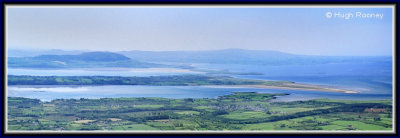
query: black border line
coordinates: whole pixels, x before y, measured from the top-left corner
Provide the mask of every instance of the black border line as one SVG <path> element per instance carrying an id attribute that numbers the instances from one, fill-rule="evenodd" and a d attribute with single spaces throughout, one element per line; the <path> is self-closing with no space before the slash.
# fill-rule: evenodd
<path id="1" fill-rule="evenodd" d="M 5 85 L 6 81 L 5 77 L 6 77 L 6 58 L 6 44 L 5 39 L 6 33 L 5 29 L 6 30 L 5 20 L 6 4 L 3 3 L 2 6 L 3 10 L 2 8 L 2 52 L 3 56 L 2 63 L 2 99 L 2 119 L 2 129 L 1 127 L 2 135 L 6 134 L 5 133 L 6 125 L 5 119 L 6 121 L 7 114 L 6 116 L 5 110 L 7 107 L 5 106 L 5 102 L 7 97 L 6 96 L 6 87 Z"/>
<path id="2" fill-rule="evenodd" d="M 397 65 L 398 57 L 398 15 L 399 15 L 397 2 L 2 2 L 2 40 L 3 41 L 2 46 L 3 61 L 2 66 L 2 85 L 3 89 L 2 96 L 3 94 L 2 105 L 2 128 L 1 136 L 53 136 L 70 135 L 68 136 L 85 135 L 101 136 L 120 135 L 149 136 L 149 135 L 158 136 L 184 135 L 188 136 L 199 135 L 215 135 L 220 136 L 220 135 L 255 136 L 296 136 L 300 135 L 305 136 L 334 136 L 332 135 L 341 136 L 378 136 L 382 135 L 389 136 L 398 136 L 398 108 L 399 104 L 398 97 L 398 63 Z M 126 5 L 124 4 L 143 6 L 169 6 L 173 5 L 178 6 L 194 5 L 199 6 L 207 6 L 212 5 L 221 6 L 225 5 L 234 6 L 263 6 L 286 5 L 290 6 L 294 5 L 299 6 L 319 6 L 332 5 L 336 6 L 359 5 L 365 6 L 372 5 L 387 5 L 394 6 L 394 10 L 393 14 L 394 20 L 394 26 L 393 31 L 395 31 L 393 36 L 394 42 L 394 59 L 393 63 L 394 63 L 394 83 L 394 98 L 396 106 L 395 111 L 396 114 L 393 125 L 394 133 L 381 133 L 377 132 L 373 133 L 366 133 L 362 132 L 358 133 L 322 133 L 318 132 L 294 133 L 260 133 L 256 132 L 252 133 L 241 133 L 240 131 L 228 132 L 223 132 L 189 133 L 182 133 L 176 132 L 158 133 L 134 133 L 133 131 L 128 133 L 121 132 L 113 133 L 102 132 L 101 134 L 82 132 L 66 132 L 68 133 L 59 132 L 45 133 L 47 132 L 35 133 L 5 133 L 6 125 L 5 120 L 7 116 L 5 113 L 6 105 L 5 107 L 6 91 L 6 62 L 6 28 L 5 23 L 6 17 L 6 6 L 11 5 L 18 5 L 39 6 L 37 5 L 50 6 L 52 5 L 57 6 L 63 5 L 68 6 L 115 6 Z"/>

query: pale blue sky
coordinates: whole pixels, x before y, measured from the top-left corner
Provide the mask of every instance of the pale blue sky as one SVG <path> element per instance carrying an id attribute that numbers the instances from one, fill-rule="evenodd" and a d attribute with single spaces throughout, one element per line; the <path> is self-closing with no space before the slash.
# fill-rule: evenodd
<path id="1" fill-rule="evenodd" d="M 392 55 L 392 8 L 354 8 L 350 9 L 336 8 L 259 8 L 8 8 L 8 48 L 19 49 L 32 49 L 36 48 L 45 49 L 98 50 L 105 51 L 137 50 L 160 51 L 187 50 L 209 50 L 233 48 L 260 50 L 275 50 L 290 53 L 312 55 L 366 56 L 387 55 Z M 359 12 L 384 14 L 383 19 L 367 18 L 356 18 L 349 20 L 341 18 L 326 18 L 326 12 L 354 13 Z"/>

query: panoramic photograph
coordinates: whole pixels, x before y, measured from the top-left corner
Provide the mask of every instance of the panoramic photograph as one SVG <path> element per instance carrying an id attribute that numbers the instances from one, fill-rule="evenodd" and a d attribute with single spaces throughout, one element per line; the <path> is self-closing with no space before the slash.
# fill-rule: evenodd
<path id="1" fill-rule="evenodd" d="M 202 133 L 246 132 L 253 133 L 294 133 L 303 132 L 316 134 L 323 133 L 368 133 L 372 132 L 390 134 L 395 133 L 396 105 L 395 79 L 394 26 L 394 5 L 362 6 L 303 6 L 233 5 L 229 6 L 203 5 L 184 5 L 170 6 L 138 5 L 116 6 L 98 5 L 94 6 L 84 5 L 11 5 L 5 5 L 5 54 L 4 111 L 5 133 L 100 133 Z"/>

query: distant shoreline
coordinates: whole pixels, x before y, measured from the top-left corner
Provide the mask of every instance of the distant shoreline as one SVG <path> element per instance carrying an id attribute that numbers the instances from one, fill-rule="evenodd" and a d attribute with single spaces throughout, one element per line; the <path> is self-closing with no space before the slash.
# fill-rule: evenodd
<path id="1" fill-rule="evenodd" d="M 261 85 L 211 85 L 214 86 L 220 86 L 235 87 L 239 87 L 256 88 L 263 88 L 278 89 L 295 90 L 302 90 L 317 91 L 330 92 L 347 93 L 355 94 L 360 93 L 360 92 L 349 90 L 340 89 L 336 88 L 329 88 L 312 85 L 306 84 L 286 84 L 288 87 L 273 86 Z M 305 87 L 303 88 L 295 88 L 297 87 Z M 290 87 L 291 86 L 296 86 L 294 87 Z"/>
<path id="2" fill-rule="evenodd" d="M 110 76 L 20 76 L 8 75 L 8 85 L 82 85 L 80 86 L 87 85 L 137 85 L 160 86 L 221 86 L 263 88 L 281 89 L 300 90 L 321 91 L 330 92 L 353 93 L 360 93 L 355 91 L 341 89 L 335 88 L 327 88 L 327 87 L 309 84 L 300 84 L 292 82 L 286 81 L 274 81 L 258 80 L 240 79 L 228 77 L 219 77 L 211 76 L 193 75 L 171 76 L 161 76 L 139 77 L 132 77 Z"/>

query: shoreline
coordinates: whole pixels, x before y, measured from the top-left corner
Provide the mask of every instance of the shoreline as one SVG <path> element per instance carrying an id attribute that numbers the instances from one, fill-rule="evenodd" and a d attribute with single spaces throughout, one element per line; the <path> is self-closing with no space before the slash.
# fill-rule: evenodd
<path id="1" fill-rule="evenodd" d="M 275 89 L 294 90 L 307 90 L 311 91 L 330 92 L 349 93 L 354 94 L 361 93 L 357 91 L 356 91 L 335 88 L 330 88 L 322 87 L 314 85 L 304 84 L 284 84 L 287 86 L 273 86 L 263 85 L 257 84 L 259 85 L 190 85 L 193 86 L 206 86 L 211 87 L 209 86 L 216 87 L 237 87 L 256 88 L 260 88 Z M 9 86 L 20 87 L 22 86 L 22 88 L 27 87 L 29 88 L 33 86 L 40 86 L 63 87 L 75 87 L 77 88 L 87 86 L 116 86 L 114 85 L 7 85 Z M 120 85 L 123 86 L 169 86 L 167 85 Z M 184 85 L 169 85 L 172 86 L 186 86 Z M 301 87 L 303 88 L 298 88 Z"/>
<path id="2" fill-rule="evenodd" d="M 277 86 L 259 85 L 208 85 L 211 86 L 220 86 L 235 87 L 239 87 L 256 88 L 264 88 L 277 89 L 294 90 L 303 90 L 316 91 L 331 92 L 346 93 L 355 94 L 360 93 L 360 92 L 349 90 L 340 89 L 336 88 L 330 88 L 322 87 L 314 85 L 302 84 L 284 84 L 288 87 L 282 86 Z M 306 88 L 301 88 L 291 87 L 290 86 L 304 87 Z"/>

